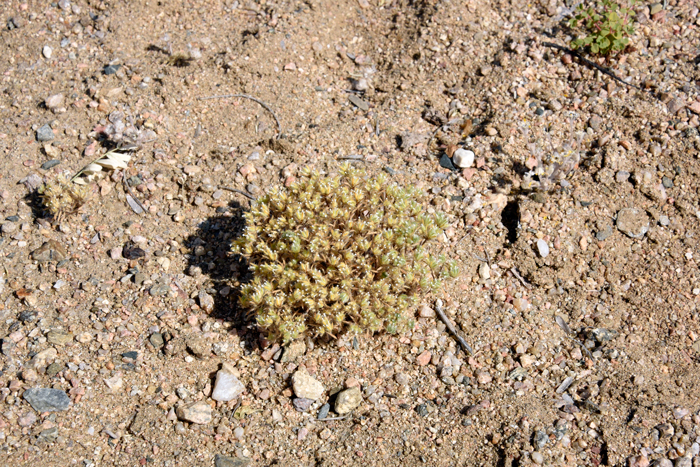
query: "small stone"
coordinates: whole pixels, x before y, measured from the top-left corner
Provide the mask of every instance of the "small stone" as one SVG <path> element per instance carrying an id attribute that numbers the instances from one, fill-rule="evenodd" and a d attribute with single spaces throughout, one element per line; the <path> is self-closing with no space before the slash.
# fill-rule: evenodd
<path id="1" fill-rule="evenodd" d="M 547 107 L 551 110 L 556 112 L 560 111 L 563 107 L 563 106 L 557 99 L 553 99 L 548 103 Z"/>
<path id="2" fill-rule="evenodd" d="M 105 75 L 109 75 L 116 74 L 117 72 L 121 67 L 121 65 L 115 64 L 113 65 L 108 65 L 104 67 L 103 71 Z"/>
<path id="3" fill-rule="evenodd" d="M 546 258 L 549 254 L 550 251 L 547 242 L 542 239 L 538 239 L 536 243 L 537 244 L 537 248 L 539 253 L 542 258 Z"/>
<path id="4" fill-rule="evenodd" d="M 488 371 L 484 370 L 481 370 L 477 372 L 477 382 L 480 384 L 487 384 L 491 382 L 492 378 Z"/>
<path id="5" fill-rule="evenodd" d="M 53 50 L 52 49 L 50 46 L 47 45 L 43 47 L 42 52 L 43 56 L 47 59 L 50 59 L 52 55 Z"/>
<path id="6" fill-rule="evenodd" d="M 670 224 L 670 220 L 668 216 L 664 215 L 661 215 L 659 218 L 659 224 L 665 227 L 669 225 Z"/>
<path id="7" fill-rule="evenodd" d="M 318 381 L 309 375 L 309 374 L 305 368 L 301 368 L 294 373 L 292 377 L 292 385 L 295 395 L 300 398 L 306 398 L 314 400 L 318 400 L 322 395 L 324 391 L 323 385 Z"/>
<path id="8" fill-rule="evenodd" d="M 306 350 L 306 345 L 303 339 L 298 339 L 291 342 L 285 346 L 284 351 L 280 360 L 281 363 L 286 363 L 295 361 L 296 359 L 305 354 Z"/>
<path id="9" fill-rule="evenodd" d="M 236 439 L 241 440 L 244 438 L 245 433 L 243 428 L 242 427 L 238 427 L 234 429 L 233 433 Z"/>
<path id="10" fill-rule="evenodd" d="M 63 94 L 58 94 L 52 95 L 45 99 L 45 106 L 49 109 L 53 110 L 58 108 L 61 107 L 64 101 L 64 97 Z"/>
<path id="11" fill-rule="evenodd" d="M 597 115 L 593 115 L 589 120 L 589 126 L 594 130 L 598 130 L 602 124 L 603 123 L 603 119 L 599 116 Z"/>
<path id="12" fill-rule="evenodd" d="M 58 427 L 54 427 L 46 429 L 40 432 L 37 438 L 37 444 L 42 444 L 40 443 L 49 444 L 54 443 L 57 439 L 59 434 L 58 431 Z"/>
<path id="13" fill-rule="evenodd" d="M 362 398 L 361 390 L 357 387 L 353 387 L 342 391 L 337 395 L 334 408 L 336 413 L 342 415 L 350 412 L 360 405 Z"/>
<path id="14" fill-rule="evenodd" d="M 675 420 L 679 420 L 683 418 L 689 414 L 691 412 L 687 409 L 679 407 L 673 409 L 673 413 Z"/>
<path id="15" fill-rule="evenodd" d="M 245 390 L 244 384 L 234 375 L 230 371 L 229 365 L 225 365 L 217 373 L 214 388 L 211 397 L 214 400 L 224 402 L 230 401 L 241 395 Z"/>
<path id="16" fill-rule="evenodd" d="M 612 226 L 608 225 L 602 230 L 600 230 L 596 232 L 596 239 L 599 241 L 603 241 L 605 240 L 612 235 Z"/>
<path id="17" fill-rule="evenodd" d="M 164 343 L 163 335 L 160 333 L 154 333 L 149 337 L 149 341 L 153 347 L 157 350 L 159 350 L 163 347 Z"/>
<path id="18" fill-rule="evenodd" d="M 51 127 L 47 123 L 37 130 L 36 135 L 36 139 L 40 142 L 44 142 L 53 140 L 55 136 Z"/>
<path id="19" fill-rule="evenodd" d="M 527 368 L 533 365 L 536 361 L 536 357 L 529 354 L 522 354 L 519 359 L 522 367 Z"/>
<path id="20" fill-rule="evenodd" d="M 37 417 L 35 413 L 31 412 L 27 412 L 19 417 L 18 422 L 19 426 L 24 427 L 28 427 L 32 425 L 37 421 Z"/>
<path id="21" fill-rule="evenodd" d="M 675 460 L 675 466 L 673 467 L 692 467 L 693 462 L 691 458 L 687 457 L 680 457 Z"/>
<path id="22" fill-rule="evenodd" d="M 186 347 L 192 354 L 198 358 L 203 359 L 207 358 L 211 356 L 211 342 L 205 337 L 201 335 L 189 335 L 186 340 Z"/>
<path id="23" fill-rule="evenodd" d="M 642 238 L 647 232 L 649 228 L 649 219 L 645 211 L 638 208 L 623 208 L 618 212 L 616 224 L 618 229 L 630 237 L 635 239 Z"/>
<path id="24" fill-rule="evenodd" d="M 246 467 L 250 465 L 252 459 L 246 458 L 237 458 L 216 454 L 215 457 L 215 467 Z"/>
<path id="25" fill-rule="evenodd" d="M 56 359 L 57 355 L 57 350 L 54 348 L 48 348 L 38 353 L 33 357 L 29 363 L 29 367 L 36 369 L 44 367 L 49 363 Z"/>
<path id="26" fill-rule="evenodd" d="M 688 105 L 689 110 L 694 113 L 700 115 L 700 101 L 696 101 Z"/>
<path id="27" fill-rule="evenodd" d="M 49 344 L 56 345 L 64 345 L 73 340 L 73 334 L 62 330 L 55 330 L 47 333 L 46 337 Z"/>
<path id="28" fill-rule="evenodd" d="M 199 302 L 200 306 L 205 312 L 210 313 L 214 308 L 214 298 L 203 290 L 201 290 L 198 295 Z"/>
<path id="29" fill-rule="evenodd" d="M 425 304 L 423 304 L 420 308 L 419 312 L 419 316 L 422 318 L 434 318 L 435 316 L 435 312 L 432 307 L 429 306 Z"/>
<path id="30" fill-rule="evenodd" d="M 627 459 L 628 463 L 628 467 L 648 467 L 649 465 L 649 461 L 647 457 L 642 455 L 638 456 L 630 457 Z"/>
<path id="31" fill-rule="evenodd" d="M 296 398 L 293 400 L 293 404 L 297 411 L 301 412 L 305 412 L 309 410 L 309 408 L 313 405 L 315 401 L 313 399 L 305 398 Z"/>
<path id="32" fill-rule="evenodd" d="M 468 168 L 473 166 L 475 158 L 475 155 L 473 151 L 460 148 L 454 152 L 452 157 L 452 161 L 455 166 L 461 168 Z"/>
<path id="33" fill-rule="evenodd" d="M 49 170 L 54 167 L 55 167 L 60 164 L 61 161 L 56 159 L 52 159 L 42 164 L 41 167 L 42 170 Z"/>
<path id="34" fill-rule="evenodd" d="M 358 108 L 363 111 L 368 111 L 369 109 L 369 104 L 353 94 L 352 93 L 349 97 L 349 101 Z"/>
<path id="35" fill-rule="evenodd" d="M 483 280 L 487 280 L 491 278 L 490 272 L 490 268 L 488 264 L 486 263 L 482 263 L 479 267 L 479 275 Z"/>
<path id="36" fill-rule="evenodd" d="M 62 245 L 54 240 L 50 240 L 42 244 L 42 246 L 32 252 L 32 259 L 39 262 L 62 261 L 66 259 L 66 252 Z"/>
<path id="37" fill-rule="evenodd" d="M 57 362 L 55 362 L 50 364 L 47 368 L 46 373 L 49 377 L 53 377 L 57 374 L 63 369 L 63 365 Z"/>
<path id="38" fill-rule="evenodd" d="M 543 455 L 539 452 L 536 451 L 532 453 L 531 457 L 534 463 L 539 465 L 543 463 L 544 461 Z"/>
<path id="39" fill-rule="evenodd" d="M 112 393 L 116 393 L 120 391 L 123 386 L 123 381 L 122 377 L 118 374 L 117 374 L 112 377 L 104 380 L 105 385 L 110 389 Z"/>
<path id="40" fill-rule="evenodd" d="M 212 418 L 212 409 L 210 405 L 204 401 L 197 401 L 195 402 L 179 406 L 176 411 L 177 417 L 181 420 L 197 424 L 207 424 L 211 422 Z"/>
<path id="41" fill-rule="evenodd" d="M 431 352 L 427 350 L 426 350 L 416 357 L 416 363 L 420 366 L 425 366 L 429 363 L 430 363 L 432 356 Z"/>
<path id="42" fill-rule="evenodd" d="M 650 15 L 653 15 L 658 13 L 663 10 L 663 5 L 660 3 L 654 3 L 649 7 L 650 9 Z"/>
<path id="43" fill-rule="evenodd" d="M 630 173 L 622 170 L 617 172 L 615 178 L 618 183 L 621 183 L 629 181 Z"/>
<path id="44" fill-rule="evenodd" d="M 410 377 L 405 373 L 402 372 L 400 373 L 395 374 L 394 378 L 397 383 L 401 385 L 407 385 L 410 381 Z"/>
<path id="45" fill-rule="evenodd" d="M 685 103 L 682 99 L 678 98 L 675 98 L 670 100 L 667 104 L 667 108 L 670 114 L 673 115 L 677 114 L 679 111 L 685 107 Z"/>
<path id="46" fill-rule="evenodd" d="M 58 389 L 48 388 L 31 388 L 24 391 L 23 398 L 38 412 L 50 412 L 63 411 L 68 409 L 70 405 L 70 399 L 64 391 Z"/>
<path id="47" fill-rule="evenodd" d="M 457 170 L 452 161 L 447 154 L 443 153 L 439 161 L 440 166 L 447 169 L 452 170 Z"/>
<path id="48" fill-rule="evenodd" d="M 318 420 L 322 420 L 326 418 L 327 417 L 330 410 L 330 404 L 326 403 L 320 408 L 318 412 L 317 417 Z"/>

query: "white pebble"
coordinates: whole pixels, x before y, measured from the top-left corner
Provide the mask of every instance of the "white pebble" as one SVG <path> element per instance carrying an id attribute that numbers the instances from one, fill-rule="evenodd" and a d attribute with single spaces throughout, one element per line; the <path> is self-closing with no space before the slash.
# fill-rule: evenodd
<path id="1" fill-rule="evenodd" d="M 541 257 L 546 258 L 549 254 L 549 247 L 547 243 L 543 240 L 542 239 L 538 239 L 537 241 L 537 245 L 538 251 Z"/>
<path id="2" fill-rule="evenodd" d="M 460 148 L 455 151 L 453 155 L 452 160 L 454 165 L 460 168 L 466 168 L 471 167 L 474 163 L 475 155 L 473 151 L 467 150 Z"/>
<path id="3" fill-rule="evenodd" d="M 242 427 L 238 427 L 234 429 L 234 435 L 236 439 L 241 440 L 244 438 L 244 430 Z"/>
<path id="4" fill-rule="evenodd" d="M 52 48 L 47 45 L 48 46 L 44 46 L 42 52 L 43 56 L 47 59 L 50 59 L 52 55 Z"/>
<path id="5" fill-rule="evenodd" d="M 479 268 L 479 274 L 482 279 L 487 280 L 491 277 L 490 274 L 490 268 L 487 263 L 482 263 Z"/>

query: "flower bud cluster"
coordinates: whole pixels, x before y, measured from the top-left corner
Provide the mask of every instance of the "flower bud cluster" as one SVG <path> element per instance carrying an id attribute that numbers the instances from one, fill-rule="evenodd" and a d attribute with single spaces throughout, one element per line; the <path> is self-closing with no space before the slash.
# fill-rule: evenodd
<path id="1" fill-rule="evenodd" d="M 390 333 L 400 332 L 414 325 L 407 309 L 416 304 L 418 294 L 437 290 L 442 279 L 459 275 L 456 264 L 443 256 L 433 257 L 425 251 L 424 244 L 440 235 L 449 223 L 443 215 L 426 216 L 418 202 L 419 192 L 413 188 L 405 189 L 390 183 L 384 174 L 371 178 L 345 164 L 337 176 L 326 177 L 309 170 L 303 171 L 301 179 L 288 188 L 275 189 L 259 200 L 246 216 L 247 226 L 244 233 L 236 242 L 232 250 L 248 259 L 254 279 L 241 288 L 240 304 L 254 312 L 258 326 L 273 340 L 289 341 L 308 334 L 315 336 L 335 335 L 344 330 L 354 332 L 385 330 Z"/>

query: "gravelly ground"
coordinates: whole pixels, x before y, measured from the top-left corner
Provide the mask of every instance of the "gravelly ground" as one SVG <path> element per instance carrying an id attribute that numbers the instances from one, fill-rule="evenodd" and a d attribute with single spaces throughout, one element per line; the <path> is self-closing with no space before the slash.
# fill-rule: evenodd
<path id="1" fill-rule="evenodd" d="M 62 0 L 57 3 L 7 1 L 0 8 L 3 48 L 0 106 L 0 196 L 2 200 L 0 307 L 0 463 L 10 465 L 504 465 L 700 465 L 699 276 L 697 269 L 700 82 L 699 8 L 691 1 L 669 0 L 664 7 L 639 3 L 634 49 L 605 65 L 643 91 L 631 89 L 542 42 L 566 45 L 574 33 L 564 26 L 568 6 L 558 2 L 351 1 L 261 2 L 216 1 L 148 2 Z M 426 209 L 448 213 L 452 223 L 434 249 L 460 261 L 461 276 L 417 309 L 417 328 L 401 337 L 358 335 L 282 349 L 266 341 L 236 306 L 235 295 L 246 268 L 230 258 L 230 241 L 241 233 L 249 198 L 221 186 L 258 196 L 273 186 L 290 184 L 305 165 L 331 173 L 350 155 L 370 173 L 388 172 L 394 181 L 423 189 Z M 128 169 L 111 173 L 91 185 L 92 197 L 79 213 L 52 220 L 42 210 L 35 188 L 63 172 L 70 176 L 115 144 L 139 143 Z M 316 420 L 323 406 L 351 386 L 360 388 L 363 400 L 348 418 Z M 304 368 L 324 389 L 306 412 L 298 411 L 291 376 Z M 558 154 L 571 165 L 539 189 L 531 189 L 526 173 L 539 161 L 552 164 Z M 438 298 L 476 353 L 465 356 L 433 311 Z M 217 371 L 236 377 L 245 391 L 228 402 L 211 399 Z M 475 152 L 474 165 L 457 171 L 439 166 L 440 157 L 453 144 Z M 269 110 L 246 98 L 199 99 L 230 94 L 247 94 L 268 103 L 283 127 L 281 139 Z M 124 179 L 147 212 L 137 215 L 126 201 Z"/>

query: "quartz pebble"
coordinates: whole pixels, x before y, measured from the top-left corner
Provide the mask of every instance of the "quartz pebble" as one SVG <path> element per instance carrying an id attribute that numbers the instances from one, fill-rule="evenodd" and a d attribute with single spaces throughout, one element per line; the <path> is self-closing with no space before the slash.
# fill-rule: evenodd
<path id="1" fill-rule="evenodd" d="M 357 387 L 352 387 L 343 391 L 342 391 L 337 395 L 334 408 L 336 413 L 342 415 L 350 412 L 356 408 L 362 401 L 362 397 L 361 390 Z"/>
<path id="2" fill-rule="evenodd" d="M 211 422 L 212 418 L 212 409 L 210 405 L 204 401 L 198 401 L 191 403 L 182 405 L 176 409 L 177 417 L 181 420 L 197 424 L 207 424 Z"/>
<path id="3" fill-rule="evenodd" d="M 245 388 L 243 384 L 233 373 L 234 369 L 225 363 L 222 368 L 217 373 L 214 388 L 211 397 L 214 400 L 224 402 L 230 401 L 238 397 L 244 392 Z"/>
<path id="4" fill-rule="evenodd" d="M 475 159 L 475 155 L 473 151 L 462 149 L 464 148 L 458 148 L 454 153 L 452 157 L 452 161 L 455 166 L 461 168 L 465 168 L 472 167 Z"/>
<path id="5" fill-rule="evenodd" d="M 537 248 L 539 253 L 542 258 L 546 258 L 549 254 L 550 251 L 547 242 L 541 239 L 538 239 L 536 243 L 537 244 Z"/>
<path id="6" fill-rule="evenodd" d="M 305 368 L 301 368 L 292 375 L 292 385 L 295 395 L 300 398 L 304 398 L 314 400 L 318 400 L 322 395 L 324 391 L 323 385 L 317 380 L 310 376 Z"/>

